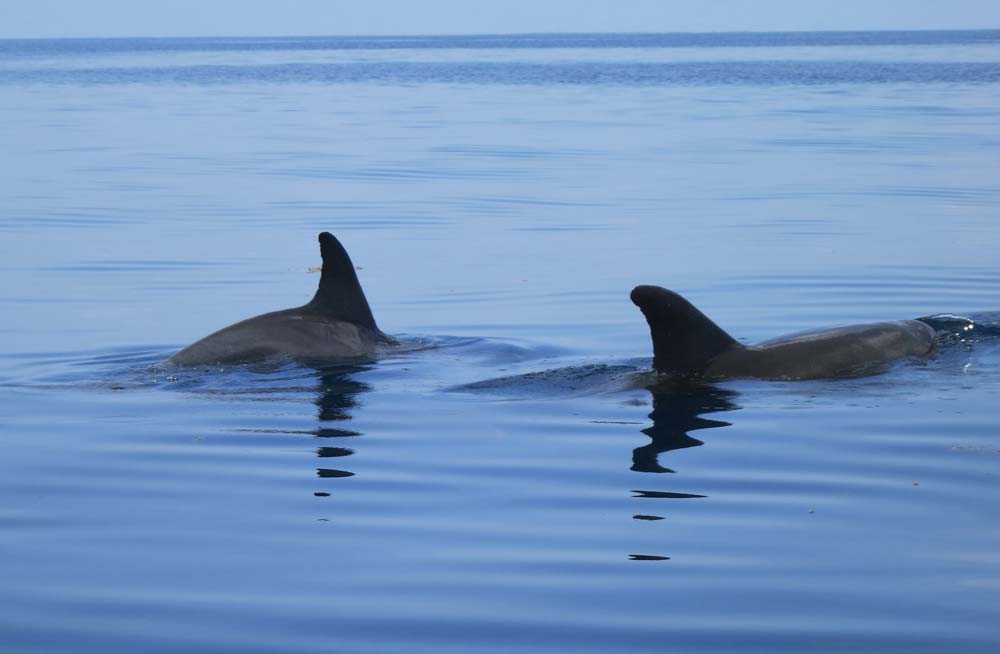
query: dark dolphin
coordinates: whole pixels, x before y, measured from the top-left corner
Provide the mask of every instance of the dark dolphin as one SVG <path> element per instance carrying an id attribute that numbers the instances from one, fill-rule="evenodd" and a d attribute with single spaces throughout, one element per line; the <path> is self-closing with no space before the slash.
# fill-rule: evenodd
<path id="1" fill-rule="evenodd" d="M 345 249 L 333 235 L 325 232 L 318 236 L 323 262 L 322 273 L 317 292 L 311 301 L 303 306 L 265 314 L 244 320 L 213 333 L 181 350 L 165 361 L 166 365 L 191 366 L 207 364 L 240 363 L 283 357 L 305 360 L 332 360 L 353 359 L 372 354 L 378 345 L 396 342 L 379 330 L 359 282 L 353 265 Z"/>
<path id="2" fill-rule="evenodd" d="M 660 287 L 642 285 L 632 290 L 631 299 L 642 311 L 650 327 L 654 353 L 653 366 L 658 372 L 720 379 L 733 378 L 751 378 L 775 380 L 834 378 L 875 373 L 883 365 L 905 357 L 927 357 L 936 351 L 935 330 L 917 319 L 846 326 L 789 335 L 750 346 L 740 344 L 679 294 Z"/>

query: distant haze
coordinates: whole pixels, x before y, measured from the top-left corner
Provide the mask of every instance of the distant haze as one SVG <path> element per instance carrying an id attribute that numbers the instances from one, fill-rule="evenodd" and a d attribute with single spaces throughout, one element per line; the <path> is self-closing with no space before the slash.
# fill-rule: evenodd
<path id="1" fill-rule="evenodd" d="M 1000 3 L 995 0 L 952 0 L 948 2 L 919 2 L 910 0 L 715 0 L 710 2 L 647 0 L 508 0 L 486 3 L 452 0 L 375 0 L 363 3 L 352 0 L 292 0 L 282 4 L 267 0 L 86 0 L 34 0 L 30 2 L 6 2 L 0 24 L 0 38 L 154 36 L 372 35 L 573 32 L 777 31 L 983 29 L 1000 28 Z"/>

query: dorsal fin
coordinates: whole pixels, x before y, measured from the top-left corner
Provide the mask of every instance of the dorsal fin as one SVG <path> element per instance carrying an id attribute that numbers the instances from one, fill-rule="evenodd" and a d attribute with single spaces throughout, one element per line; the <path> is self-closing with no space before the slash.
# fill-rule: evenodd
<path id="1" fill-rule="evenodd" d="M 374 330 L 378 329 L 366 298 L 358 280 L 354 267 L 346 251 L 339 241 L 331 233 L 323 232 L 318 237 L 323 261 L 322 272 L 318 289 L 314 297 L 306 306 L 328 317 L 348 322 Z"/>
<path id="2" fill-rule="evenodd" d="M 658 372 L 685 374 L 701 373 L 712 358 L 732 348 L 742 346 L 727 333 L 680 295 L 674 292 L 660 287 L 642 285 L 633 289 L 630 298 L 642 311 L 650 327 L 654 354 L 653 366 Z"/>

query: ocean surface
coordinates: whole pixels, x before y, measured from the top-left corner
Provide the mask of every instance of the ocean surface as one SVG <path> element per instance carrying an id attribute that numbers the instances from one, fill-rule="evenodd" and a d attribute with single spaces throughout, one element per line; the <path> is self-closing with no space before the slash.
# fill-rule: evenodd
<path id="1" fill-rule="evenodd" d="M 36 40 L 0 41 L 0 647 L 5 652 L 416 652 L 983 652 L 1000 647 L 1000 31 L 851 33 Z M 974 319 L 975 330 L 941 317 L 940 354 L 928 361 L 904 361 L 868 378 L 800 382 L 742 381 L 651 389 L 648 327 L 627 296 L 636 284 L 657 284 L 682 292 L 736 338 L 751 341 L 824 325 L 947 314 Z M 289 361 L 177 371 L 157 365 L 177 349 L 237 319 L 306 302 L 318 283 L 318 232 L 336 233 L 353 258 L 379 325 L 404 345 L 373 360 L 317 369 Z"/>

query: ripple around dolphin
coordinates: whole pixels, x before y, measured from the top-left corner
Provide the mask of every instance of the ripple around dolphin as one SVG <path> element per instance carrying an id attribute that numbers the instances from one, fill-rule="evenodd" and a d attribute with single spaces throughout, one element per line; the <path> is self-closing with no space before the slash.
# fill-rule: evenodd
<path id="1" fill-rule="evenodd" d="M 444 390 L 452 392 L 473 393 L 505 397 L 510 399 L 534 397 L 554 397 L 619 392 L 641 388 L 655 382 L 658 375 L 647 367 L 637 363 L 613 364 L 594 363 L 568 366 L 489 379 L 450 387 Z"/>
<path id="2" fill-rule="evenodd" d="M 442 391 L 441 378 L 430 378 L 406 364 L 425 358 L 446 357 L 454 363 L 452 372 L 460 377 L 485 368 L 495 370 L 528 366 L 534 363 L 566 361 L 572 353 L 563 348 L 509 339 L 455 336 L 400 336 L 398 346 L 384 348 L 369 360 L 338 363 L 320 362 L 300 362 L 284 359 L 243 365 L 211 366 L 181 371 L 161 369 L 158 364 L 175 350 L 173 346 L 151 345 L 91 350 L 5 354 L 7 373 L 0 381 L 4 387 L 75 387 L 118 391 L 142 388 L 158 388 L 231 398 L 258 399 L 314 391 L 317 376 L 330 378 L 377 372 L 381 378 L 421 378 L 425 392 Z M 547 397 L 551 398 L 622 392 L 662 384 L 664 379 L 651 370 L 648 357 L 610 363 L 582 362 L 444 386 L 446 392 L 478 394 L 509 399 Z M 967 315 L 936 314 L 919 318 L 937 331 L 941 348 L 937 357 L 925 365 L 949 368 L 965 350 L 1000 340 L 1000 312 L 978 312 Z M 405 364 L 393 368 L 392 362 Z"/>
<path id="3" fill-rule="evenodd" d="M 1000 312 L 992 312 L 975 314 L 971 317 L 949 314 L 937 314 L 917 319 L 929 325 L 938 332 L 940 338 L 970 344 L 977 342 L 988 341 L 1000 337 Z"/>
<path id="4" fill-rule="evenodd" d="M 454 336 L 413 336 L 399 335 L 398 345 L 381 347 L 372 357 L 339 362 L 319 361 L 297 361 L 286 358 L 243 364 L 209 365 L 180 369 L 164 369 L 160 364 L 177 350 L 176 346 L 146 345 L 88 350 L 0 354 L 0 360 L 6 361 L 5 374 L 0 380 L 1 386 L 62 389 L 70 388 L 112 391 L 155 389 L 223 399 L 270 400 L 314 392 L 318 383 L 327 385 L 327 395 L 339 392 L 351 393 L 350 382 L 363 375 L 376 376 L 383 381 L 405 380 L 428 392 L 441 390 L 443 369 L 460 379 L 469 377 L 470 371 L 495 370 L 553 359 L 566 354 L 565 348 L 512 339 Z M 451 365 L 428 370 L 411 364 L 423 361 L 440 364 L 443 358 Z"/>
<path id="5" fill-rule="evenodd" d="M 391 357 L 407 356 L 417 353 L 432 351 L 458 354 L 466 358 L 499 363 L 510 363 L 526 361 L 550 356 L 561 351 L 550 347 L 507 340 L 479 337 L 429 336 L 412 336 L 404 334 L 397 336 L 400 345 L 383 349 L 382 354 Z"/>

